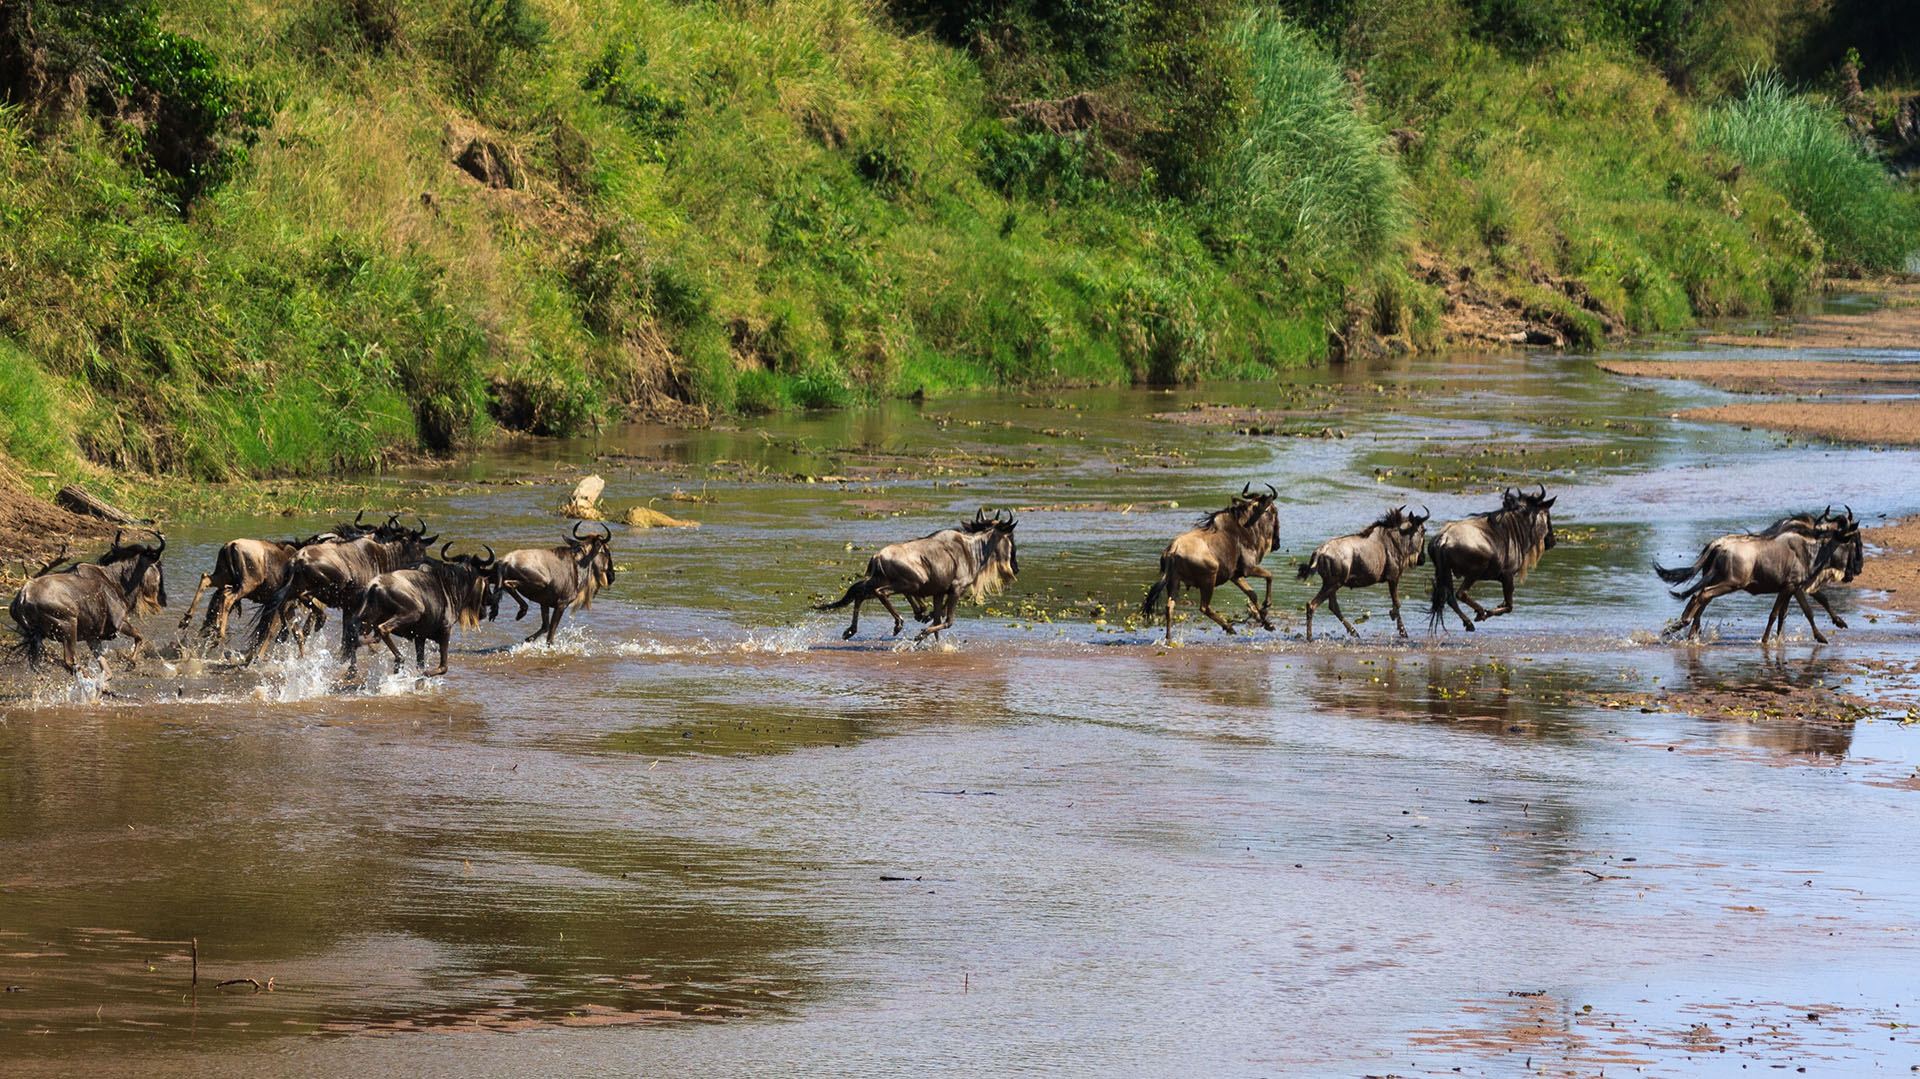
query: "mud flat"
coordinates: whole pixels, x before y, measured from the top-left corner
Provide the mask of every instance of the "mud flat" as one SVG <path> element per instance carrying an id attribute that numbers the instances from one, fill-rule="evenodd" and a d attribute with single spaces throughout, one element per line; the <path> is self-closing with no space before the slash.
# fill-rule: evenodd
<path id="1" fill-rule="evenodd" d="M 1906 518 L 1885 526 L 1866 530 L 1865 537 L 1871 547 L 1869 556 L 1864 563 L 1862 572 L 1853 583 L 1857 588 L 1885 593 L 1889 597 L 1886 604 L 1901 622 L 1920 622 L 1920 516 Z"/>
<path id="2" fill-rule="evenodd" d="M 1870 293 L 1880 301 L 1876 307 L 1862 313 L 1822 314 L 1785 321 L 1761 334 L 1722 333 L 1705 337 L 1705 343 L 1726 346 L 1801 349 L 1881 349 L 1910 350 L 1920 343 L 1920 279 L 1889 279 L 1864 286 L 1858 282 L 1833 282 L 1829 291 Z"/>

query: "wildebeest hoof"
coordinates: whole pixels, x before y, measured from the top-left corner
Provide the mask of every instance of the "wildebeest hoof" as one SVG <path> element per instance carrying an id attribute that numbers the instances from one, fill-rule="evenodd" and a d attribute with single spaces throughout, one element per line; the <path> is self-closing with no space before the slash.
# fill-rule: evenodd
<path id="1" fill-rule="evenodd" d="M 1235 636 L 1236 632 L 1231 625 L 1224 625 L 1222 628 L 1226 634 Z"/>
<path id="2" fill-rule="evenodd" d="M 842 636 L 843 640 L 848 640 L 852 638 L 857 630 L 851 627 L 844 631 Z"/>
<path id="3" fill-rule="evenodd" d="M 1848 628 L 1847 623 L 1837 615 L 1833 615 L 1833 623 L 1835 628 L 1842 629 Z"/>
<path id="4" fill-rule="evenodd" d="M 1477 629 L 1472 621 L 1463 621 L 1463 626 L 1466 632 L 1473 632 Z"/>

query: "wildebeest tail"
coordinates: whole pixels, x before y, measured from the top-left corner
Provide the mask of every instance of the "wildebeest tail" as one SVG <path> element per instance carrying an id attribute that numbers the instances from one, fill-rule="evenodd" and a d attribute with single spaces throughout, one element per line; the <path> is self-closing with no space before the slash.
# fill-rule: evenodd
<path id="1" fill-rule="evenodd" d="M 1450 560 L 1443 549 L 1437 551 L 1431 543 L 1428 548 L 1428 557 L 1434 568 L 1435 577 L 1429 612 L 1429 633 L 1435 632 L 1440 628 L 1447 605 L 1454 597 L 1455 591 Z"/>
<path id="2" fill-rule="evenodd" d="M 1164 554 L 1160 560 L 1161 575 L 1150 588 L 1142 602 L 1140 612 L 1144 617 L 1156 614 L 1159 609 L 1158 604 L 1167 591 L 1170 571 Z"/>
<path id="3" fill-rule="evenodd" d="M 289 573 L 288 578 L 270 598 L 256 610 L 253 625 L 253 642 L 250 657 L 258 655 L 281 627 L 284 622 L 283 612 L 290 601 L 294 583 L 293 575 Z"/>
<path id="4" fill-rule="evenodd" d="M 1684 567 L 1668 568 L 1661 567 L 1657 563 L 1653 565 L 1654 571 L 1664 583 L 1672 585 L 1680 584 L 1699 573 L 1707 561 L 1708 554 L 1704 552 L 1692 565 Z"/>
<path id="5" fill-rule="evenodd" d="M 849 586 L 841 598 L 831 603 L 814 605 L 812 609 L 816 611 L 828 611 L 843 608 L 859 600 L 873 597 L 874 587 L 870 578 L 863 578 Z"/>
<path id="6" fill-rule="evenodd" d="M 1311 559 L 1297 565 L 1296 579 L 1305 580 L 1314 572 L 1314 563 Z"/>

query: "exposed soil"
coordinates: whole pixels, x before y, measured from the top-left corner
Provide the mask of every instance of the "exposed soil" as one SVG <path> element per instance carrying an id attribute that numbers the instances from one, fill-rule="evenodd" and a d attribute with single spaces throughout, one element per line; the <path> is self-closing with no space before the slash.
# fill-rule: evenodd
<path id="1" fill-rule="evenodd" d="M 1901 393 L 1920 392 L 1920 364 L 1887 364 L 1862 361 L 1688 361 L 1602 360 L 1595 363 L 1601 370 L 1621 376 L 1692 380 L 1735 393 L 1796 394 L 1825 395 L 1835 393 Z"/>
<path id="2" fill-rule="evenodd" d="M 1860 402 L 1824 402 L 1784 401 L 1729 404 L 1686 410 L 1677 414 L 1678 418 L 1736 424 L 1844 442 L 1908 446 L 1920 445 L 1920 401 Z"/>
<path id="3" fill-rule="evenodd" d="M 1804 349 L 1914 349 L 1920 342 L 1920 279 L 1903 277 L 1867 283 L 1850 281 L 1830 283 L 1832 291 L 1868 292 L 1881 298 L 1881 307 L 1858 314 L 1825 314 L 1787 319 L 1759 334 L 1727 333 L 1704 337 L 1706 343 L 1744 347 L 1760 345 L 1773 348 Z"/>
<path id="4" fill-rule="evenodd" d="M 1920 516 L 1906 518 L 1886 526 L 1866 530 L 1864 535 L 1871 548 L 1860 575 L 1853 582 L 1853 587 L 1886 593 L 1890 598 L 1888 605 L 1902 622 L 1920 621 Z"/>

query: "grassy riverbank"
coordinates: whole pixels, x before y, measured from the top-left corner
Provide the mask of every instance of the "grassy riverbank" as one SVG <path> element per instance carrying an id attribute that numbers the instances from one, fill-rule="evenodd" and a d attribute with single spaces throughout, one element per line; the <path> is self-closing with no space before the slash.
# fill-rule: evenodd
<path id="1" fill-rule="evenodd" d="M 1444 339 L 1597 341 L 1608 334 L 1674 328 L 1704 316 L 1791 309 L 1830 261 L 1873 267 L 1919 235 L 1912 206 L 1842 134 L 1838 112 L 1780 91 L 1741 99 L 1738 79 L 1677 79 L 1635 31 L 1573 5 L 1557 31 L 1519 40 L 1469 2 L 1294 4 L 1291 16 L 1249 14 L 1234 3 L 1119 2 L 1055 8 L 802 0 L 710 5 L 608 0 L 239 0 L 39 0 L 0 22 L 0 58 L 16 61 L 0 128 L 0 447 L 45 483 L 99 467 L 221 478 L 373 468 L 403 455 L 468 447 L 503 429 L 570 434 L 633 410 L 696 416 L 985 387 L 1249 377 L 1362 349 L 1427 348 Z M 1808 185 L 1835 160 L 1853 166 L 1846 191 Z M 1811 164 L 1780 151 L 1809 130 L 1826 138 Z M 1852 199 L 1877 214 L 1862 240 Z"/>

